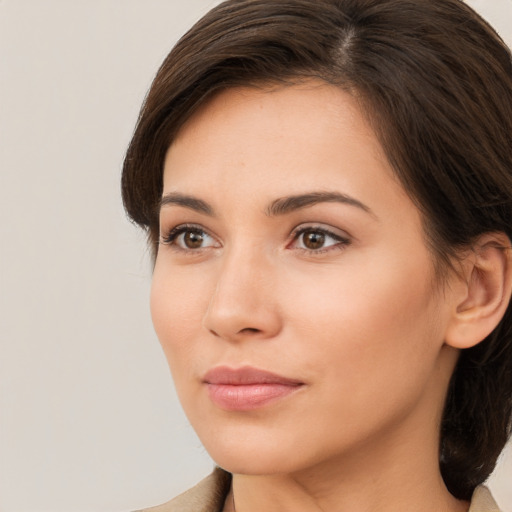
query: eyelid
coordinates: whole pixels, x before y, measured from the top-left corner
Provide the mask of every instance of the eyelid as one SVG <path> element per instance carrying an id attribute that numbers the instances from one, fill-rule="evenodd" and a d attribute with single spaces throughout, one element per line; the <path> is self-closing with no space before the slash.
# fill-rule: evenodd
<path id="1" fill-rule="evenodd" d="M 345 230 L 338 228 L 333 227 L 327 224 L 320 222 L 303 222 L 298 225 L 292 229 L 292 237 L 301 232 L 308 230 L 317 230 L 325 233 L 335 238 L 348 239 L 353 239 L 354 237 Z"/>

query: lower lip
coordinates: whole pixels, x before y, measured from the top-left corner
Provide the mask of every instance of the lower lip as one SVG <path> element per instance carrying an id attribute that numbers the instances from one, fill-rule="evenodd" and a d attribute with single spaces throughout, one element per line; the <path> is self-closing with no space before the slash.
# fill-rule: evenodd
<path id="1" fill-rule="evenodd" d="M 214 384 L 208 383 L 207 386 L 210 399 L 218 406 L 224 410 L 235 411 L 248 411 L 258 409 L 285 397 L 293 393 L 299 389 L 302 385 L 290 385 L 273 383 L 269 383 L 238 385 Z"/>

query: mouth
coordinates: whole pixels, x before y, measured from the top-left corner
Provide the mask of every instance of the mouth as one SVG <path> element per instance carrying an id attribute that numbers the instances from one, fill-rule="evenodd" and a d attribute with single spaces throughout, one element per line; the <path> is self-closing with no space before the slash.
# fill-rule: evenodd
<path id="1" fill-rule="evenodd" d="M 230 411 L 248 411 L 260 408 L 288 396 L 304 386 L 303 382 L 251 367 L 244 367 L 236 369 L 225 367 L 215 367 L 204 376 L 203 381 L 207 388 L 209 396 L 213 403 L 222 409 Z"/>

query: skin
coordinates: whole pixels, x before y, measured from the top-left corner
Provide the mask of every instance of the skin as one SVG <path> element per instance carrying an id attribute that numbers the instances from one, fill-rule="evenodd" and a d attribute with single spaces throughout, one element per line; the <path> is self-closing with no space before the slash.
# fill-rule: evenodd
<path id="1" fill-rule="evenodd" d="M 167 357 L 183 408 L 208 452 L 219 465 L 233 473 L 233 491 L 237 512 L 276 511 L 467 511 L 468 504 L 454 499 L 445 488 L 438 469 L 439 424 L 447 386 L 459 353 L 444 342 L 462 293 L 457 280 L 441 288 L 436 281 L 432 256 L 426 245 L 420 214 L 393 175 L 379 143 L 350 94 L 316 81 L 300 85 L 267 89 L 233 89 L 218 94 L 186 123 L 169 149 L 164 170 L 164 199 L 160 214 L 161 238 L 152 284 L 151 307 L 154 325 Z M 227 411 L 212 402 L 203 381 L 206 371 L 220 365 L 236 368 L 248 365 L 301 381 L 302 385 L 292 394 L 252 411 Z M 315 192 L 343 194 L 358 202 L 323 201 L 282 213 L 268 212 L 278 199 Z M 296 229 L 307 228 L 319 248 L 307 249 L 308 239 Z M 182 225 L 189 226 L 173 237 L 168 233 Z M 231 496 L 224 510 L 233 510 Z"/>

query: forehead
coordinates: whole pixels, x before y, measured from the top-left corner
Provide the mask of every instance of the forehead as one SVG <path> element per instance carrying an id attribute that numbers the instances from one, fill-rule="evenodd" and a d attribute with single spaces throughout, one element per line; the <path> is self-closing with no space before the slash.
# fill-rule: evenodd
<path id="1" fill-rule="evenodd" d="M 344 162 L 358 172 L 368 166 L 370 160 L 381 165 L 391 177 L 393 174 L 378 140 L 363 116 L 356 98 L 339 88 L 318 80 L 310 80 L 299 85 L 286 86 L 233 88 L 220 92 L 207 102 L 182 126 L 169 149 L 166 156 L 164 176 L 166 183 L 183 178 L 196 179 L 198 173 L 204 181 L 215 170 L 218 177 L 236 167 L 240 172 L 247 167 L 261 175 L 269 165 L 282 173 L 288 170 L 296 179 L 307 170 L 312 174 L 317 174 L 331 168 L 336 162 L 340 164 Z"/>
<path id="2" fill-rule="evenodd" d="M 264 121 L 267 128 L 271 128 L 271 123 L 275 120 L 275 116 L 279 116 L 279 121 L 283 122 L 294 117 L 297 122 L 307 110 L 310 116 L 315 110 L 319 115 L 309 118 L 310 123 L 323 119 L 325 124 L 333 121 L 337 124 L 345 118 L 349 118 L 355 122 L 360 115 L 360 110 L 357 97 L 336 86 L 319 79 L 305 79 L 297 83 L 283 84 L 259 84 L 223 89 L 201 104 L 179 130 L 174 140 L 173 145 L 185 135 L 189 136 L 191 131 L 195 130 L 202 124 L 234 121 L 238 116 L 245 116 L 248 123 Z M 366 126 L 367 132 L 371 132 L 370 127 Z"/>

